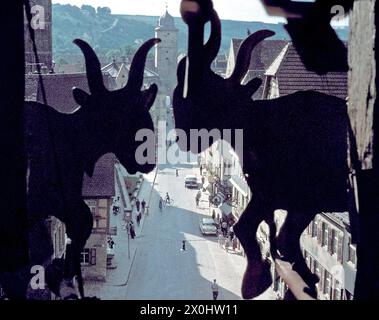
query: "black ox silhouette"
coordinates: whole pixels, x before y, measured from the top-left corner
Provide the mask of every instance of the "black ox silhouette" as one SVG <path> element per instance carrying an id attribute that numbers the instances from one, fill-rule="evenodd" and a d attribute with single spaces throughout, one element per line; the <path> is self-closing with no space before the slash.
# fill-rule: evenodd
<path id="1" fill-rule="evenodd" d="M 174 111 L 177 127 L 185 131 L 190 138 L 190 129 L 244 129 L 243 159 L 242 168 L 253 194 L 250 203 L 233 228 L 245 251 L 248 262 L 242 284 L 242 294 L 245 299 L 251 299 L 263 293 L 272 283 L 268 261 L 262 255 L 256 236 L 257 228 L 262 221 L 266 221 L 270 227 L 271 256 L 292 262 L 294 268 L 309 286 L 311 295 L 316 296 L 315 285 L 319 280 L 308 268 L 302 255 L 299 240 L 301 234 L 318 212 L 342 212 L 347 210 L 347 180 L 348 175 L 347 156 L 348 122 L 346 102 L 339 98 L 312 91 L 299 92 L 276 99 L 252 101 L 252 96 L 261 84 L 261 80 L 254 79 L 244 86 L 240 84 L 249 67 L 252 51 L 257 44 L 274 33 L 267 30 L 259 31 L 249 36 L 242 44 L 238 53 L 235 69 L 230 78 L 224 79 L 211 71 L 211 64 L 220 49 L 221 37 L 221 24 L 211 2 L 182 1 L 182 17 L 189 27 L 188 67 L 185 58 L 178 65 L 178 85 L 174 93 Z M 287 216 L 284 224 L 279 228 L 275 225 L 273 212 L 278 209 L 287 210 Z M 186 140 L 185 146 L 179 142 L 179 148 L 197 153 L 204 150 L 200 143 L 195 145 Z M 203 44 L 204 25 L 207 21 L 211 21 L 211 34 L 207 43 Z M 186 68 L 188 72 L 186 82 Z"/>
<path id="2" fill-rule="evenodd" d="M 29 166 L 28 193 L 28 209 L 30 233 L 31 264 L 41 264 L 52 255 L 51 242 L 44 226 L 45 219 L 51 215 L 65 223 L 67 234 L 71 241 L 67 248 L 62 277 L 56 275 L 58 268 L 54 267 L 50 269 L 50 288 L 59 295 L 60 281 L 63 279 L 71 279 L 77 274 L 81 283 L 80 262 L 80 255 L 92 230 L 93 218 L 90 210 L 82 199 L 82 186 L 84 173 L 92 176 L 97 159 L 108 153 L 114 153 L 124 167 L 132 174 L 138 172 L 147 173 L 154 169 L 154 164 L 139 165 L 134 156 L 139 143 L 135 141 L 135 134 L 140 128 L 154 130 L 149 110 L 153 104 L 157 93 L 157 87 L 154 83 L 149 89 L 142 91 L 145 62 L 149 50 L 161 40 L 151 39 L 139 48 L 132 62 L 128 82 L 124 88 L 116 91 L 108 91 L 104 85 L 99 61 L 95 53 L 87 43 L 79 39 L 73 42 L 81 48 L 85 58 L 90 95 L 78 88 L 73 89 L 74 98 L 81 108 L 71 114 L 61 114 L 50 107 L 39 103 L 25 103 L 25 121 Z M 83 296 L 83 286 L 79 283 L 82 298 Z"/>

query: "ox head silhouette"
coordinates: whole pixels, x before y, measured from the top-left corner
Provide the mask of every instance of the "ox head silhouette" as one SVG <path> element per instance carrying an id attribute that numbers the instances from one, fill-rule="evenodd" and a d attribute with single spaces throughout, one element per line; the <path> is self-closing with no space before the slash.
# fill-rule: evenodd
<path id="1" fill-rule="evenodd" d="M 191 14 L 185 13 L 182 6 L 182 15 L 189 28 L 190 35 L 188 57 L 183 58 L 179 64 L 177 73 L 178 79 L 178 84 L 175 90 L 173 100 L 176 128 L 186 131 L 188 139 L 184 144 L 178 141 L 179 148 L 185 151 L 191 150 L 194 154 L 206 149 L 206 144 L 197 145 L 190 142 L 190 129 L 206 129 L 209 133 L 213 129 L 243 129 L 239 127 L 244 117 L 253 103 L 252 96 L 262 84 L 261 80 L 257 78 L 252 80 L 246 85 L 241 85 L 242 80 L 246 74 L 250 65 L 252 51 L 262 40 L 275 34 L 274 32 L 267 30 L 259 31 L 251 35 L 242 43 L 238 53 L 235 69 L 231 76 L 227 79 L 222 78 L 211 70 L 211 64 L 218 54 L 221 43 L 221 24 L 217 12 L 211 7 L 201 7 L 202 1 L 182 1 L 190 3 Z M 205 26 L 207 19 L 211 22 L 211 34 L 207 43 L 203 45 L 203 33 L 197 31 Z M 197 16 L 196 15 L 194 3 L 198 4 L 199 8 Z M 186 63 L 188 58 L 189 63 L 187 68 Z"/>
<path id="2" fill-rule="evenodd" d="M 93 123 L 84 127 L 94 131 L 89 133 L 95 136 L 96 153 L 90 156 L 90 162 L 87 166 L 86 170 L 88 174 L 92 174 L 94 164 L 100 155 L 110 152 L 114 153 L 124 167 L 132 174 L 138 171 L 144 173 L 150 172 L 154 168 L 154 164 L 138 164 L 135 157 L 136 151 L 140 143 L 135 141 L 136 132 L 141 129 L 146 129 L 154 131 L 153 123 L 149 111 L 155 100 L 158 90 L 157 85 L 153 84 L 148 89 L 141 91 L 143 83 L 144 69 L 148 51 L 161 40 L 157 39 L 150 39 L 141 46 L 136 53 L 133 59 L 130 69 L 128 82 L 124 88 L 114 91 L 107 90 L 104 84 L 99 60 L 91 47 L 83 40 L 76 39 L 74 43 L 79 46 L 85 57 L 87 75 L 90 94 L 89 94 L 78 88 L 73 88 L 73 94 L 76 101 L 81 107 L 82 114 L 84 114 L 84 121 Z"/>

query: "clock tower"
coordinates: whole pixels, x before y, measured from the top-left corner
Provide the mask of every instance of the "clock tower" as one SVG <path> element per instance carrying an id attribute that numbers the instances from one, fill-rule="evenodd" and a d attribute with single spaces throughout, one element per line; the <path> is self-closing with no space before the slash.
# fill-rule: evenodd
<path id="1" fill-rule="evenodd" d="M 157 45 L 155 53 L 155 66 L 160 77 L 160 93 L 171 97 L 176 86 L 177 81 L 176 76 L 178 52 L 178 30 L 175 25 L 174 18 L 170 15 L 167 10 L 159 19 L 159 23 L 155 30 L 155 36 L 163 41 Z"/>

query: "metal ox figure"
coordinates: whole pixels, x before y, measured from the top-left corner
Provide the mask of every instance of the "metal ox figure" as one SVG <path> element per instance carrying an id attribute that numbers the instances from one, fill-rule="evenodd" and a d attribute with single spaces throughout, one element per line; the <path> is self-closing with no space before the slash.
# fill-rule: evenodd
<path id="1" fill-rule="evenodd" d="M 65 223 L 67 234 L 71 242 L 67 247 L 64 269 L 59 271 L 63 274 L 58 276 L 58 264 L 48 270 L 47 274 L 49 287 L 58 295 L 61 280 L 78 276 L 80 290 L 82 298 L 84 295 L 80 269 L 80 255 L 91 233 L 93 222 L 92 213 L 82 199 L 82 186 L 84 172 L 92 177 L 97 159 L 108 153 L 114 153 L 124 167 L 132 174 L 138 172 L 147 173 L 154 169 L 154 165 L 140 165 L 136 162 L 135 155 L 138 144 L 135 140 L 136 132 L 141 129 L 155 130 L 149 111 L 157 95 L 157 87 L 154 83 L 149 89 L 142 91 L 145 62 L 150 49 L 161 40 L 151 39 L 139 48 L 132 62 L 128 83 L 124 88 L 116 91 L 109 91 L 105 88 L 99 61 L 93 49 L 83 40 L 74 40 L 84 54 L 90 95 L 78 88 L 73 89 L 74 99 L 82 107 L 72 114 L 62 114 L 50 107 L 39 103 L 25 103 L 25 121 L 29 168 L 28 191 L 28 208 L 30 232 L 31 263 L 40 264 L 52 255 L 51 242 L 44 226 L 45 219 L 51 215 Z"/>
<path id="2" fill-rule="evenodd" d="M 348 122 L 346 102 L 341 99 L 314 91 L 303 91 L 271 100 L 252 100 L 252 96 L 261 85 L 261 79 L 254 79 L 245 85 L 240 85 L 250 64 L 252 50 L 264 39 L 274 35 L 272 31 L 262 30 L 250 35 L 242 44 L 239 51 L 234 72 L 228 79 L 224 79 L 211 71 L 211 63 L 217 55 L 221 45 L 221 26 L 220 21 L 211 1 L 182 0 L 181 14 L 189 29 L 188 58 L 183 58 L 178 67 L 178 84 L 174 94 L 174 110 L 177 128 L 184 130 L 189 138 L 191 129 L 240 129 L 244 129 L 243 168 L 248 184 L 252 191 L 252 198 L 245 211 L 233 228 L 242 245 L 247 257 L 247 265 L 242 284 L 242 296 L 246 299 L 254 298 L 264 292 L 271 284 L 270 264 L 262 255 L 256 236 L 257 228 L 261 222 L 266 221 L 270 227 L 270 241 L 272 257 L 292 262 L 293 267 L 308 285 L 310 294 L 316 296 L 315 284 L 320 280 L 308 268 L 302 255 L 299 240 L 301 234 L 319 212 L 342 212 L 347 210 L 348 186 L 347 144 L 348 138 Z M 274 221 L 274 212 L 277 208 L 288 211 L 285 223 L 279 228 Z M 210 21 L 211 25 L 211 34 L 208 42 L 204 44 L 204 25 Z M 191 149 L 190 140 L 183 144 L 179 142 L 179 147 L 186 151 Z M 199 152 L 199 145 L 191 152 Z"/>

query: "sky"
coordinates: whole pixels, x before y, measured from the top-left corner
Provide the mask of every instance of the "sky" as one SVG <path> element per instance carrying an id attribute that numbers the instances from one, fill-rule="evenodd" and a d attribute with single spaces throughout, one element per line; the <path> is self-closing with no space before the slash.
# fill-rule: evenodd
<path id="1" fill-rule="evenodd" d="M 163 14 L 167 1 L 169 13 L 175 16 L 180 16 L 179 12 L 179 8 L 181 0 L 97 0 L 53 0 L 52 3 L 69 4 L 79 6 L 86 4 L 93 6 L 93 7 L 104 6 L 110 7 L 113 13 L 120 14 L 142 15 L 159 16 Z M 261 21 L 275 23 L 285 21 L 274 17 L 268 16 L 262 5 L 260 0 L 213 0 L 214 5 L 219 14 L 222 19 L 248 21 Z"/>

